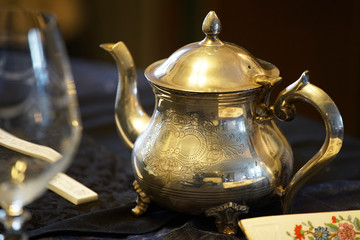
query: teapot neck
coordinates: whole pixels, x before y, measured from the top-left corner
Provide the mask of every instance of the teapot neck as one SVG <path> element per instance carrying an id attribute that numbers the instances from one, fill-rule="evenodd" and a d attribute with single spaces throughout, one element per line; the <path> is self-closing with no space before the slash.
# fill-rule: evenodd
<path id="1" fill-rule="evenodd" d="M 174 103 L 178 102 L 184 104 L 184 103 L 189 104 L 212 104 L 227 105 L 245 103 L 245 102 L 250 104 L 256 102 L 257 97 L 261 92 L 261 88 L 258 88 L 244 91 L 220 93 L 192 92 L 183 91 L 175 90 L 163 87 L 150 82 L 156 97 L 164 100 L 168 100 Z"/>
<path id="2" fill-rule="evenodd" d="M 227 119 L 236 118 L 243 116 L 249 120 L 257 118 L 257 107 L 259 103 L 257 99 L 259 93 L 258 89 L 250 91 L 227 93 L 201 93 L 187 92 L 168 89 L 151 84 L 155 93 L 156 105 L 155 112 L 160 113 L 171 111 L 183 116 L 196 113 L 208 119 Z"/>

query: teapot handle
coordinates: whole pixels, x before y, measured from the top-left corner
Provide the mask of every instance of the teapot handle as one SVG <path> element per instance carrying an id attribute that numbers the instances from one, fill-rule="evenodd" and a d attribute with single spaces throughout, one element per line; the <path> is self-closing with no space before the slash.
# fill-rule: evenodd
<path id="1" fill-rule="evenodd" d="M 326 128 L 326 138 L 320 150 L 300 169 L 296 172 L 286 187 L 282 191 L 282 207 L 284 213 L 289 213 L 291 209 L 291 205 L 296 193 L 304 184 L 307 180 L 317 173 L 334 159 L 340 150 L 342 145 L 344 132 L 342 118 L 333 100 L 322 90 L 309 82 L 309 72 L 305 71 L 298 80 L 281 92 L 277 98 L 274 105 L 274 112 L 277 118 L 287 121 L 292 120 L 295 115 L 295 109 L 293 102 L 297 100 L 301 100 L 309 103 L 319 111 L 324 121 Z"/>

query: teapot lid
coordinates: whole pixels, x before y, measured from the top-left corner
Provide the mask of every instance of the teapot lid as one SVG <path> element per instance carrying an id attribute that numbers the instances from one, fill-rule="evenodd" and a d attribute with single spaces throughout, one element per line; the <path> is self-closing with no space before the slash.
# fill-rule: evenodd
<path id="1" fill-rule="evenodd" d="M 222 42 L 218 37 L 221 30 L 221 24 L 215 12 L 211 10 L 203 21 L 202 29 L 206 36 L 202 41 L 189 44 L 179 49 L 168 58 L 155 62 L 145 69 L 145 75 L 149 81 L 157 85 L 171 89 L 190 92 L 204 92 L 208 93 L 213 92 L 232 92 L 249 90 L 261 87 L 262 85 L 257 83 L 259 79 L 279 77 L 279 70 L 272 64 L 256 58 L 244 48 L 231 43 Z"/>

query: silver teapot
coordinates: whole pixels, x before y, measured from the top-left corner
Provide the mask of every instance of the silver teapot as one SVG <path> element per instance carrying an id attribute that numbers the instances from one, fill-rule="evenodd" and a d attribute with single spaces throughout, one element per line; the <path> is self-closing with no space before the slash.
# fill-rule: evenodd
<path id="1" fill-rule="evenodd" d="M 231 43 L 221 41 L 218 36 L 221 30 L 221 23 L 213 10 L 205 18 L 202 29 L 206 36 L 202 41 L 189 44 L 179 49 L 168 58 L 155 62 L 145 69 L 145 75 L 153 89 L 156 100 L 156 106 L 152 116 L 148 116 L 140 105 L 137 93 L 136 69 L 131 55 L 123 42 L 112 44 L 102 44 L 101 47 L 110 52 L 116 61 L 119 72 L 119 82 L 115 107 L 115 117 L 118 130 L 127 146 L 132 150 L 132 161 L 135 178 L 134 186 L 138 195 L 137 206 L 132 210 L 137 216 L 145 212 L 150 201 L 167 208 L 188 214 L 203 214 L 216 217 L 216 225 L 220 232 L 231 234 L 236 232 L 238 215 L 248 213 L 249 209 L 268 203 L 275 197 L 280 197 L 284 214 L 291 210 L 291 203 L 296 193 L 308 179 L 329 163 L 339 153 L 343 140 L 343 125 L 341 115 L 331 98 L 323 91 L 309 82 L 309 74 L 306 70 L 300 78 L 280 93 L 272 106 L 270 102 L 270 95 L 274 86 L 281 80 L 278 68 L 266 61 L 256 58 L 243 48 Z M 326 127 L 326 139 L 318 153 L 293 175 L 293 155 L 290 145 L 275 123 L 275 118 L 287 121 L 295 117 L 295 108 L 293 104 L 297 99 L 310 103 L 320 112 Z"/>

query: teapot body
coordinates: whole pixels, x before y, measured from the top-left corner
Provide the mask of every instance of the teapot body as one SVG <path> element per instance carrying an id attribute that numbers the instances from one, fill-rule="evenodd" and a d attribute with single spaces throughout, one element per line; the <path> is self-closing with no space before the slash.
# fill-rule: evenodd
<path id="1" fill-rule="evenodd" d="M 281 79 L 279 70 L 272 64 L 255 57 L 245 49 L 232 43 L 222 42 L 218 37 L 221 30 L 221 24 L 215 13 L 211 10 L 204 20 L 202 29 L 206 36 L 202 41 L 191 43 L 179 49 L 168 58 L 152 63 L 145 71 L 145 75 L 152 86 L 156 97 L 156 108 L 151 118 L 142 108 L 137 93 L 137 81 L 135 65 L 130 53 L 123 42 L 102 44 L 101 47 L 110 53 L 116 61 L 119 72 L 118 88 L 115 103 L 115 118 L 117 129 L 127 147 L 132 150 L 132 161 L 135 178 L 134 187 L 138 195 L 136 207 L 132 210 L 135 215 L 140 215 L 145 212 L 151 200 L 162 206 L 184 213 L 202 214 L 215 217 L 218 230 L 223 233 L 234 234 L 237 230 L 237 218 L 240 213 L 247 213 L 249 208 L 267 203 L 274 196 L 280 196 L 283 213 L 290 213 L 293 200 L 297 192 L 307 180 L 320 171 L 335 158 L 341 148 L 343 140 L 343 125 L 342 118 L 334 102 L 324 91 L 309 82 L 309 71 L 304 71 L 300 78 L 279 93 L 274 103 L 270 105 L 270 96 L 273 88 Z M 292 120 L 295 116 L 296 111 L 294 103 L 299 100 L 310 104 L 318 110 L 324 121 L 326 132 L 326 136 L 322 147 L 305 165 L 292 175 L 293 159 L 292 151 L 287 141 L 275 123 L 274 118 L 286 121 Z"/>
<path id="2" fill-rule="evenodd" d="M 143 192 L 153 201 L 172 210 L 194 214 L 201 214 L 208 210 L 229 202 L 233 202 L 250 207 L 262 203 L 274 196 L 278 187 L 286 186 L 292 173 L 293 157 L 290 146 L 272 118 L 258 120 L 256 116 L 257 100 L 259 89 L 249 91 L 229 93 L 193 93 L 171 90 L 152 84 L 156 98 L 156 105 L 155 110 L 147 128 L 136 140 L 132 154 L 132 161 L 136 180 Z"/>

